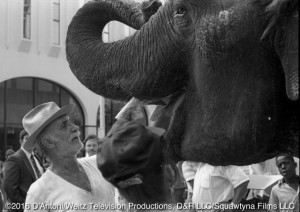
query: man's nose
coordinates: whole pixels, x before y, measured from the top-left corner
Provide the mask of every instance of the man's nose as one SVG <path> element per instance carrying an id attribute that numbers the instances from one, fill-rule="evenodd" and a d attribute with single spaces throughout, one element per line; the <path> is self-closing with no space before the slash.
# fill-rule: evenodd
<path id="1" fill-rule="evenodd" d="M 73 131 L 78 131 L 79 130 L 79 126 L 75 125 L 77 124 L 72 123 L 72 131 L 75 132 Z"/>

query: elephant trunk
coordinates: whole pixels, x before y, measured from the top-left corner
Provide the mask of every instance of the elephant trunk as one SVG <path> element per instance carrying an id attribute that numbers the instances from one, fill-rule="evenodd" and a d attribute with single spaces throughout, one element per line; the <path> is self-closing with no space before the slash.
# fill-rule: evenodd
<path id="1" fill-rule="evenodd" d="M 145 19 L 140 9 L 140 5 L 132 1 L 126 0 L 101 0 L 86 3 L 76 14 L 71 21 L 68 29 L 66 43 L 66 49 L 67 59 L 71 69 L 80 82 L 92 91 L 98 94 L 109 98 L 120 99 L 127 99 L 133 96 L 142 99 L 151 99 L 166 96 L 183 86 L 184 82 L 182 75 L 178 74 L 184 64 L 179 65 L 174 62 L 184 55 L 181 53 L 183 49 L 179 39 L 170 36 L 172 29 L 171 24 L 166 21 L 165 14 L 172 11 L 165 11 L 159 10 L 155 16 L 150 18 L 149 22 L 145 24 Z M 113 20 L 119 21 L 136 29 L 141 29 L 133 35 L 123 40 L 111 43 L 104 43 L 101 38 L 103 29 L 107 23 Z M 155 54 L 161 52 L 159 56 Z M 172 76 L 181 76 L 176 78 Z"/>

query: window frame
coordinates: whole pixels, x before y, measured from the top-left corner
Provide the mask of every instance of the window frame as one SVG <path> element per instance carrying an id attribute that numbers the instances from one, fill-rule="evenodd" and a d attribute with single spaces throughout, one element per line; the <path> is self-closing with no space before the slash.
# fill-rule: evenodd
<path id="1" fill-rule="evenodd" d="M 22 38 L 27 40 L 31 40 L 32 30 L 32 22 L 31 24 L 32 16 L 32 10 L 31 12 L 32 5 L 32 1 L 30 0 L 23 0 L 23 9 L 22 13 L 23 17 L 22 22 Z M 27 34 L 28 32 L 28 36 Z"/>
<path id="2" fill-rule="evenodd" d="M 56 46 L 60 46 L 61 44 L 61 1 L 59 0 L 52 0 L 52 34 L 52 44 Z M 58 16 L 56 20 L 55 13 L 55 7 L 57 7 L 58 8 L 57 15 Z M 55 30 L 56 28 L 57 27 L 57 30 Z M 57 37 L 57 41 L 56 39 Z M 57 26 L 56 25 L 57 23 Z M 58 34 L 55 34 L 56 33 Z"/>

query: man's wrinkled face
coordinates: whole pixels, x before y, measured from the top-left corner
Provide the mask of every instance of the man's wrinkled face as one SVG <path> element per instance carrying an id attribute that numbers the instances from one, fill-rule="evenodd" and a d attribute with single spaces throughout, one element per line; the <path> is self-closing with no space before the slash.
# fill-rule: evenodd
<path id="1" fill-rule="evenodd" d="M 72 154 L 76 155 L 80 150 L 83 146 L 83 145 L 80 139 L 80 134 L 79 127 L 72 122 L 69 117 L 69 116 L 65 115 L 65 116 L 60 117 L 51 123 L 47 128 L 47 134 L 55 141 L 56 145 L 56 151 L 58 151 L 62 153 L 63 154 Z"/>
<path id="2" fill-rule="evenodd" d="M 90 139 L 92 140 L 87 140 L 85 146 L 85 150 L 88 155 L 88 156 L 92 156 L 96 154 L 97 154 L 98 149 L 99 145 L 98 144 L 97 139 Z"/>

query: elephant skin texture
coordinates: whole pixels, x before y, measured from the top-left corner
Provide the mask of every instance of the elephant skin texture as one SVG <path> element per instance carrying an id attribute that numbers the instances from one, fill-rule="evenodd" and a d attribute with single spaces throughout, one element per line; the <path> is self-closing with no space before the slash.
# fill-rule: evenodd
<path id="1" fill-rule="evenodd" d="M 264 161 L 281 153 L 289 153 L 299 158 L 299 120 L 297 116 L 298 100 L 298 0 L 176 0 L 168 1 L 162 7 L 156 0 L 141 4 L 128 0 L 96 0 L 87 3 L 76 14 L 69 25 L 66 42 L 67 59 L 71 69 L 80 82 L 92 91 L 105 97 L 124 100 L 134 97 L 144 101 L 156 100 L 183 91 L 183 101 L 175 107 L 172 101 L 165 108 L 165 113 L 158 118 L 157 125 L 166 129 L 164 149 L 170 157 L 176 161 L 183 160 L 198 161 L 216 165 L 246 165 Z M 136 29 L 136 33 L 126 39 L 111 43 L 103 43 L 101 36 L 104 25 L 115 19 Z"/>

